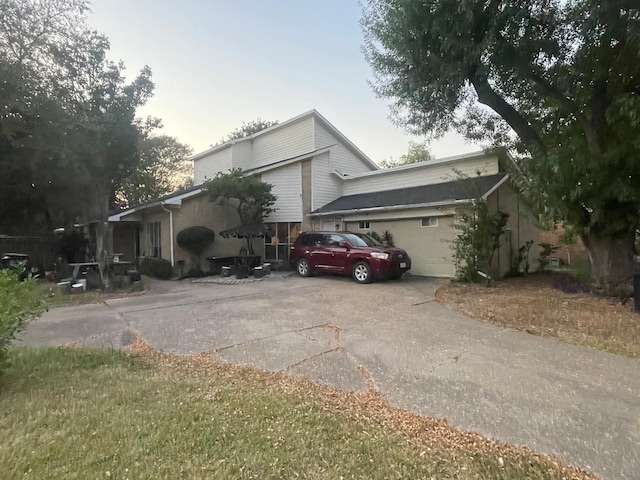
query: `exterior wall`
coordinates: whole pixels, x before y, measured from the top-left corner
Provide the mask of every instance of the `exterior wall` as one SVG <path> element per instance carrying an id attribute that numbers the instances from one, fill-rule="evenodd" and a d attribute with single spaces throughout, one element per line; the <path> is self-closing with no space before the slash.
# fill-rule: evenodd
<path id="1" fill-rule="evenodd" d="M 239 141 L 233 144 L 231 156 L 232 156 L 232 164 L 233 168 L 240 168 L 244 170 L 248 169 L 253 168 L 252 159 L 252 143 L 249 139 L 245 141 Z"/>
<path id="2" fill-rule="evenodd" d="M 342 196 L 342 181 L 336 175 L 332 175 L 329 165 L 330 161 L 330 153 L 326 152 L 313 158 L 312 163 L 312 177 L 313 183 L 312 210 L 315 210 Z"/>
<path id="3" fill-rule="evenodd" d="M 312 160 L 308 160 L 301 163 L 301 173 L 302 177 L 301 181 L 302 205 L 302 223 L 301 227 L 302 231 L 311 229 L 310 222 L 308 215 L 312 210 L 312 199 L 313 193 L 312 182 Z"/>
<path id="4" fill-rule="evenodd" d="M 534 244 L 529 251 L 529 259 L 530 271 L 534 271 L 538 265 L 536 261 L 539 257 L 539 251 L 540 233 L 536 217 L 522 200 L 517 192 L 509 182 L 506 182 L 488 197 L 487 202 L 490 212 L 494 212 L 499 209 L 510 215 L 507 224 L 508 231 L 500 242 L 500 247 L 494 258 L 493 275 L 503 276 L 510 271 L 510 260 L 512 253 L 514 253 L 529 240 L 533 240 Z"/>
<path id="5" fill-rule="evenodd" d="M 455 234 L 452 224 L 454 219 L 452 215 L 436 217 L 439 225 L 431 227 L 422 227 L 421 222 L 422 216 L 402 219 L 370 220 L 370 231 L 374 231 L 381 235 L 386 229 L 393 235 L 394 245 L 407 251 L 412 260 L 412 267 L 410 271 L 411 275 L 442 277 L 452 277 L 456 272 L 452 261 L 450 241 L 454 238 Z M 354 232 L 363 231 L 358 229 L 358 221 L 349 221 L 345 225 L 346 229 Z"/>
<path id="6" fill-rule="evenodd" d="M 266 172 L 262 174 L 262 180 L 273 185 L 272 193 L 278 197 L 275 205 L 276 210 L 264 222 L 300 222 L 303 220 L 302 209 L 302 185 L 301 180 L 302 174 L 300 161 L 292 164 Z"/>
<path id="7" fill-rule="evenodd" d="M 314 149 L 313 140 L 313 117 L 308 117 L 299 121 L 257 137 L 252 140 L 252 156 L 251 168 L 255 168 L 271 164 L 275 162 L 310 152 Z"/>
<path id="8" fill-rule="evenodd" d="M 189 198 L 183 202 L 181 208 L 175 209 L 173 214 L 174 226 L 175 258 L 176 264 L 183 259 L 186 263 L 185 272 L 191 267 L 190 255 L 187 251 L 178 246 L 176 239 L 179 232 L 185 228 L 192 226 L 203 226 L 213 229 L 216 235 L 214 242 L 204 253 L 204 257 L 237 255 L 241 247 L 245 245 L 245 240 L 232 238 L 226 239 L 219 236 L 220 231 L 239 225 L 240 220 L 234 208 L 227 206 L 222 206 L 209 201 L 207 195 L 205 194 Z M 208 265 L 204 261 L 201 267 L 207 271 Z"/>
<path id="9" fill-rule="evenodd" d="M 118 222 L 113 224 L 112 225 L 112 232 L 113 244 L 112 253 L 119 253 L 124 255 L 121 260 L 130 261 L 136 261 L 137 254 L 135 246 L 136 244 L 136 237 L 138 233 L 138 222 Z"/>
<path id="10" fill-rule="evenodd" d="M 197 185 L 202 184 L 207 179 L 212 179 L 219 171 L 226 171 L 232 168 L 232 146 L 228 147 L 213 153 L 203 158 L 194 161 L 194 184 Z"/>
<path id="11" fill-rule="evenodd" d="M 396 169 L 382 170 L 378 173 L 344 180 L 343 195 L 348 195 L 373 192 L 441 183 L 455 180 L 457 176 L 452 169 L 458 169 L 463 175 L 475 176 L 478 171 L 483 175 L 491 175 L 499 172 L 498 156 L 489 156 L 472 159 L 464 159 L 454 162 L 447 162 L 440 165 L 428 163 L 421 167 L 400 167 Z"/>
<path id="12" fill-rule="evenodd" d="M 319 121 L 315 121 L 314 130 L 314 150 L 334 145 L 336 146 L 331 149 L 328 168 L 330 172 L 336 170 L 343 174 L 352 175 L 372 171 L 374 170 L 371 165 L 363 160 L 328 131 Z"/>

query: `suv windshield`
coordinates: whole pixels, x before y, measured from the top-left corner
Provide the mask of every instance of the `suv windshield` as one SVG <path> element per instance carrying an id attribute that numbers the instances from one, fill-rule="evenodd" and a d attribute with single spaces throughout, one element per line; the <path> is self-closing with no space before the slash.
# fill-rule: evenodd
<path id="1" fill-rule="evenodd" d="M 349 234 L 344 234 L 345 238 L 354 246 L 363 247 L 373 247 L 382 246 L 382 244 L 372 237 L 366 234 L 358 233 L 347 233 Z"/>

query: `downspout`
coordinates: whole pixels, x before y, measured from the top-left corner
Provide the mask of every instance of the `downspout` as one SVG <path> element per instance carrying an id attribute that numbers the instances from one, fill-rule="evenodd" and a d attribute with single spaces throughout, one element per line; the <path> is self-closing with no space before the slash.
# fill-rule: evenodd
<path id="1" fill-rule="evenodd" d="M 166 208 L 164 204 L 161 204 L 161 208 L 167 212 L 169 213 L 170 217 L 170 248 L 171 266 L 175 268 L 174 247 L 173 223 L 173 213 L 171 209 Z"/>

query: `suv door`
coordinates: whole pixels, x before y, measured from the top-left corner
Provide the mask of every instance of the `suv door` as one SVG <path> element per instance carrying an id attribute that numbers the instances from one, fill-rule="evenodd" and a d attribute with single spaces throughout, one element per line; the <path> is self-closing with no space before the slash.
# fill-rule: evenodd
<path id="1" fill-rule="evenodd" d="M 345 246 L 349 244 L 344 237 L 338 234 L 328 234 L 326 237 L 326 250 L 331 255 L 327 257 L 327 261 L 329 264 L 328 269 L 337 272 L 343 272 L 348 269 L 350 253 L 350 249 Z"/>

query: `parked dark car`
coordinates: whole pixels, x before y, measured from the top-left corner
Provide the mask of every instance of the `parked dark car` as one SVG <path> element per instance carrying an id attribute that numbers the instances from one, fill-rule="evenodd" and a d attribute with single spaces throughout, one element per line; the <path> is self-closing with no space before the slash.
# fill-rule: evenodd
<path id="1" fill-rule="evenodd" d="M 303 232 L 296 239 L 291 248 L 290 258 L 292 265 L 300 276 L 306 277 L 311 275 L 315 272 L 327 272 L 351 275 L 357 283 L 369 283 L 375 278 L 399 278 L 411 268 L 411 259 L 404 250 L 393 247 L 386 247 L 369 235 L 349 232 Z"/>
<path id="2" fill-rule="evenodd" d="M 29 274 L 37 276 L 39 272 L 38 268 L 34 265 L 29 256 L 30 255 L 19 253 L 3 253 L 0 257 L 0 269 L 14 269 L 18 271 L 20 280 L 26 279 Z"/>

